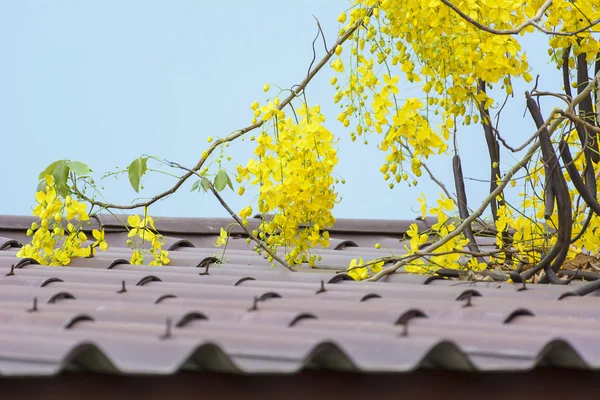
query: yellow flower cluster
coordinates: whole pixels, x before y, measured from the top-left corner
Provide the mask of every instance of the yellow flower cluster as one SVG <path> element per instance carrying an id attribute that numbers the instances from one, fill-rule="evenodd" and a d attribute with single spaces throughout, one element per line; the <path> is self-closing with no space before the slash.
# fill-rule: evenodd
<path id="1" fill-rule="evenodd" d="M 357 0 L 342 31 L 362 20 L 362 26 L 354 35 L 350 43 L 351 50 L 346 69 L 340 58 L 333 59 L 330 66 L 340 74 L 346 71 L 344 79 L 333 79 L 332 83 L 336 88 L 335 102 L 342 102 L 343 111 L 338 118 L 344 126 L 349 127 L 351 121 L 357 121 L 351 132 L 352 139 L 371 133 L 386 133 L 380 148 L 389 153 L 382 169 L 385 181 L 394 176 L 396 183 L 421 176 L 421 160 L 446 151 L 448 138 L 460 118 L 466 124 L 478 120 L 478 105 L 483 104 L 488 109 L 494 101 L 478 88 L 478 78 L 490 85 L 500 83 L 507 93 L 512 93 L 511 77 L 531 80 L 528 63 L 517 40 L 509 35 L 494 35 L 476 28 L 438 0 L 415 1 L 409 0 Z M 498 29 L 510 28 L 528 18 L 522 1 L 482 1 L 469 0 L 460 4 L 467 13 L 478 21 Z M 400 99 L 398 81 L 402 74 L 409 83 L 420 83 L 425 100 L 412 98 Z M 411 162 L 410 170 L 404 170 L 404 160 Z M 534 1 L 528 6 L 536 8 L 542 1 Z M 442 118 L 432 127 L 434 115 Z M 338 20 L 346 22 L 346 13 Z M 370 16 L 367 10 L 376 6 Z"/>
<path id="2" fill-rule="evenodd" d="M 469 240 L 461 234 L 449 240 L 444 244 L 425 257 L 416 259 L 404 267 L 405 272 L 420 274 L 429 274 L 441 268 L 466 269 L 477 271 L 484 269 L 488 266 L 474 258 L 466 257 L 467 261 L 461 260 L 461 253 L 457 252 L 462 250 L 468 245 Z M 414 254 L 431 242 L 439 240 L 455 230 L 456 226 L 450 216 L 456 211 L 454 202 L 442 195 L 437 201 L 437 207 L 427 208 L 425 195 L 421 195 L 419 199 L 421 206 L 421 214 L 426 215 L 432 215 L 437 217 L 437 222 L 426 232 L 419 232 L 417 223 L 411 224 L 406 234 L 410 240 L 405 247 L 407 255 Z M 381 271 L 385 261 L 378 258 L 365 263 L 361 260 L 352 260 L 348 268 L 349 274 L 356 280 L 363 280 Z M 378 243 L 375 248 L 381 248 Z"/>
<path id="3" fill-rule="evenodd" d="M 556 30 L 562 32 L 574 32 L 589 27 L 593 21 L 600 19 L 600 5 L 597 0 L 578 0 L 576 3 L 568 0 L 554 0 L 546 15 L 546 18 L 543 25 L 547 30 Z M 600 38 L 597 34 L 594 38 L 593 32 L 600 33 L 600 26 L 597 24 L 590 29 L 576 35 L 562 36 L 553 36 L 549 43 L 553 49 L 564 49 L 572 45 L 574 55 L 585 54 L 588 61 L 594 60 L 600 50 Z M 534 11 L 531 7 L 527 7 L 527 15 L 532 16 Z"/>
<path id="4" fill-rule="evenodd" d="M 130 238 L 126 243 L 134 250 L 130 260 L 131 264 L 135 264 L 139 265 L 144 263 L 145 255 L 149 252 L 152 259 L 148 264 L 159 266 L 169 264 L 170 260 L 168 251 L 161 249 L 165 243 L 164 237 L 156 230 L 154 219 L 147 214 L 147 209 L 146 207 L 144 219 L 137 214 L 129 216 L 127 220 L 129 227 L 129 232 L 127 236 Z M 145 251 L 145 242 L 151 243 L 151 249 Z"/>
<path id="5" fill-rule="evenodd" d="M 32 237 L 31 242 L 22 247 L 17 254 L 17 257 L 34 259 L 43 265 L 49 265 L 60 266 L 69 264 L 73 257 L 90 257 L 94 255 L 95 248 L 99 247 L 103 251 L 109 247 L 104 239 L 104 231 L 93 230 L 92 234 L 96 240 L 94 243 L 86 245 L 87 237 L 82 230 L 83 223 L 89 220 L 89 216 L 86 210 L 86 205 L 75 200 L 68 196 L 63 200 L 57 194 L 53 176 L 47 175 L 45 179 L 45 189 L 36 193 L 36 200 L 37 204 L 32 213 L 39 218 L 27 231 L 27 235 Z"/>
<path id="6" fill-rule="evenodd" d="M 351 10 L 338 18 L 344 32 L 360 21 L 360 26 L 346 45 L 349 49 L 344 60 L 339 49 L 329 66 L 337 73 L 331 80 L 336 89 L 334 101 L 341 104 L 342 112 L 337 118 L 345 127 L 350 127 L 352 140 L 368 134 L 384 134 L 379 147 L 388 154 L 380 170 L 385 180 L 391 180 L 390 187 L 399 182 L 411 179 L 415 185 L 421 174 L 422 161 L 433 155 L 446 152 L 450 136 L 460 122 L 465 125 L 480 122 L 480 114 L 494 105 L 494 99 L 482 89 L 481 85 L 488 89 L 501 88 L 507 95 L 511 94 L 514 79 L 532 80 L 528 60 L 518 41 L 518 35 L 498 35 L 480 29 L 439 0 L 356 0 Z M 521 260 L 534 263 L 552 246 L 556 238 L 547 232 L 558 224 L 556 212 L 546 221 L 543 202 L 544 168 L 540 162 L 528 167 L 529 175 L 521 189 L 522 205 L 517 209 L 507 203 L 498 208 L 496 244 L 503 249 L 506 233 L 510 231 L 511 245 Z M 512 30 L 537 14 L 545 0 L 466 0 L 454 4 L 469 17 L 481 24 L 495 30 Z M 549 31 L 572 32 L 585 29 L 600 18 L 600 2 L 593 0 L 574 1 L 554 0 L 542 16 L 539 26 Z M 600 49 L 600 37 L 591 32 L 600 32 L 598 24 L 584 32 L 567 36 L 549 36 L 550 53 L 561 63 L 559 55 L 568 47 L 572 49 L 569 67 L 574 70 L 575 56 L 584 53 L 589 63 L 597 59 Z M 415 224 L 408 233 L 410 241 L 407 251 L 412 254 L 428 241 L 431 235 L 442 237 L 457 227 L 447 219 L 453 202 L 442 197 L 437 207 L 430 210 L 440 221 L 429 234 L 417 232 Z M 405 268 L 411 272 L 424 272 L 441 267 L 481 269 L 486 266 L 473 257 L 464 256 L 469 261 L 458 264 L 458 254 L 426 257 Z M 569 258 L 584 250 L 596 254 L 600 251 L 596 233 L 600 226 L 600 218 L 593 216 L 586 231 L 572 246 Z M 579 197 L 571 185 L 574 214 L 574 236 L 582 228 L 588 212 L 576 201 Z M 401 98 L 399 77 L 422 90 L 423 98 Z M 463 246 L 469 241 L 461 235 L 435 251 L 441 254 Z M 579 171 L 583 173 L 583 157 L 572 133 L 568 145 L 578 147 L 574 160 Z M 506 254 L 500 253 L 489 260 L 494 263 L 505 263 Z M 535 27 L 530 25 L 521 31 L 521 35 L 534 31 Z M 429 211 L 422 199 L 422 213 Z M 368 275 L 365 269 L 359 276 L 363 279 Z"/>
<path id="7" fill-rule="evenodd" d="M 430 241 L 430 234 L 432 237 L 431 241 L 437 241 L 456 229 L 455 223 L 450 218 L 450 214 L 455 211 L 455 205 L 452 200 L 442 195 L 437 201 L 437 207 L 430 208 L 428 214 L 437 217 L 437 222 L 433 225 L 428 234 L 425 233 L 419 234 L 417 224 L 412 224 L 407 234 L 410 238 L 409 244 L 410 248 L 407 247 L 407 253 L 412 254 L 416 252 L 424 245 Z M 404 268 L 407 272 L 418 273 L 429 273 L 440 268 L 448 268 L 459 269 L 464 267 L 459 262 L 461 254 L 454 251 L 461 250 L 470 242 L 461 234 L 449 240 L 444 244 L 436 249 L 433 254 L 425 259 L 419 259 Z M 471 269 L 475 268 L 477 270 L 485 268 L 485 264 L 480 265 L 468 265 Z M 423 195 L 420 201 L 425 208 L 426 199 Z"/>
<path id="8" fill-rule="evenodd" d="M 357 259 L 352 259 L 348 268 L 348 273 L 353 279 L 358 281 L 366 279 L 373 274 L 380 272 L 383 269 L 384 261 L 375 260 L 364 264 L 363 258 Z"/>
<path id="9" fill-rule="evenodd" d="M 333 225 L 334 221 L 331 211 L 337 200 L 337 194 L 334 190 L 335 180 L 332 176 L 333 170 L 338 161 L 337 152 L 334 146 L 334 135 L 323 126 L 324 119 L 319 106 L 309 107 L 302 105 L 296 112 L 297 121 L 275 107 L 276 101 L 260 108 L 254 105 L 255 116 L 272 122 L 273 134 L 269 134 L 265 129 L 255 140 L 257 146 L 254 153 L 258 158 L 251 159 L 246 166 L 237 166 L 237 182 L 249 181 L 253 185 L 259 185 L 258 211 L 264 215 L 268 214 L 273 217 L 264 220 L 256 234 L 273 250 L 282 247 L 286 248 L 286 260 L 291 266 L 306 262 L 313 266 L 317 259 L 316 254 L 310 254 L 310 250 L 316 246 L 328 247 L 329 234 L 325 229 Z M 241 218 L 246 218 L 253 212 L 249 206 L 240 212 Z"/>

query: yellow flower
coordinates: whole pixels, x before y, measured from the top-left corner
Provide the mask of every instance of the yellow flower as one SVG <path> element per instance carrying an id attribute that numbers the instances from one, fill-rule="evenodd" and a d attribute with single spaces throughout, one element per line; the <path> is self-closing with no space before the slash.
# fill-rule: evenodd
<path id="1" fill-rule="evenodd" d="M 354 280 L 359 281 L 363 280 L 368 278 L 368 272 L 366 267 L 361 267 L 363 268 L 356 268 L 348 272 L 348 275 L 352 277 Z"/>
<path id="2" fill-rule="evenodd" d="M 67 213 L 66 217 L 69 221 L 74 218 L 81 221 L 86 221 L 90 219 L 86 211 L 86 206 L 84 203 L 80 203 L 74 200 L 73 200 L 70 205 L 66 205 L 66 211 Z"/>
<path id="3" fill-rule="evenodd" d="M 263 87 L 263 91 L 266 92 L 268 92 L 270 88 L 270 85 L 269 84 L 265 84 Z"/>
<path id="4" fill-rule="evenodd" d="M 340 59 L 336 58 L 335 60 L 331 62 L 331 66 L 335 71 L 339 73 L 344 71 L 344 65 L 341 61 Z"/>
<path id="5" fill-rule="evenodd" d="M 92 232 L 93 236 L 96 240 L 93 245 L 94 246 L 98 246 L 101 250 L 105 251 L 108 249 L 108 245 L 106 241 L 105 240 L 105 233 L 104 228 L 100 231 L 94 229 Z"/>
<path id="6" fill-rule="evenodd" d="M 146 227 L 148 223 L 154 228 L 154 220 L 148 216 L 142 220 L 139 215 L 135 214 L 128 217 L 127 222 L 131 228 L 127 236 L 130 237 L 139 236 L 143 240 L 151 241 L 156 236 L 151 230 Z"/>
<path id="7" fill-rule="evenodd" d="M 52 260 L 49 265 L 58 266 L 62 266 L 67 265 L 69 264 L 71 259 L 70 260 L 69 254 L 67 251 L 60 249 L 56 249 L 53 254 Z"/>
<path id="8" fill-rule="evenodd" d="M 228 234 L 227 231 L 223 228 L 220 229 L 220 234 L 215 243 L 215 246 L 219 247 L 219 246 L 228 244 L 227 243 L 228 238 Z"/>
<path id="9" fill-rule="evenodd" d="M 154 260 L 149 263 L 149 265 L 153 266 L 157 266 L 166 265 L 170 263 L 170 259 L 168 257 L 168 251 L 162 250 L 159 251 L 154 253 Z"/>
<path id="10" fill-rule="evenodd" d="M 239 214 L 242 219 L 245 219 L 252 215 L 252 207 L 249 206 L 242 209 Z"/>
<path id="11" fill-rule="evenodd" d="M 42 205 L 47 205 L 53 202 L 56 198 L 56 192 L 54 188 L 50 186 L 46 186 L 46 192 L 42 191 L 36 193 L 36 202 Z"/>
<path id="12" fill-rule="evenodd" d="M 352 259 L 348 268 L 348 274 L 354 279 L 358 281 L 368 278 L 368 271 L 366 267 L 361 267 L 364 263 L 362 258 L 358 259 Z"/>
<path id="13" fill-rule="evenodd" d="M 130 262 L 131 264 L 135 265 L 139 265 L 143 264 L 144 259 L 144 255 L 143 254 L 140 250 L 136 249 L 135 249 L 131 257 Z"/>
<path id="14" fill-rule="evenodd" d="M 373 273 L 377 273 L 381 271 L 383 269 L 384 261 L 380 261 L 380 262 L 375 263 L 370 266 L 370 268 Z"/>
<path id="15" fill-rule="evenodd" d="M 127 220 L 129 227 L 139 228 L 144 226 L 141 223 L 141 219 L 139 215 L 135 214 L 136 215 L 132 215 L 128 216 Z"/>

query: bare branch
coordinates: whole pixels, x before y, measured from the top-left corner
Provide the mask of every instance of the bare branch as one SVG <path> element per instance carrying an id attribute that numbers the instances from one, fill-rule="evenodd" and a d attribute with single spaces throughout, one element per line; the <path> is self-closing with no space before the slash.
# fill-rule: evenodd
<path id="1" fill-rule="evenodd" d="M 600 128 L 578 117 L 577 115 L 570 113 L 562 111 L 558 111 L 559 113 L 577 125 L 580 125 L 593 132 L 600 134 Z"/>
<path id="2" fill-rule="evenodd" d="M 231 216 L 245 232 L 248 236 L 253 241 L 266 252 L 276 261 L 283 266 L 289 270 L 293 272 L 295 270 L 276 254 L 269 249 L 261 240 L 254 235 L 252 233 L 243 223 L 243 222 L 232 209 L 228 206 L 224 200 L 217 191 L 211 182 L 209 187 L 211 191 L 216 198 L 222 206 Z M 192 174 L 198 176 L 196 177 L 202 178 L 202 176 L 196 172 L 181 165 L 175 162 L 172 162 L 165 160 L 165 163 L 173 167 L 176 167 L 187 171 Z"/>

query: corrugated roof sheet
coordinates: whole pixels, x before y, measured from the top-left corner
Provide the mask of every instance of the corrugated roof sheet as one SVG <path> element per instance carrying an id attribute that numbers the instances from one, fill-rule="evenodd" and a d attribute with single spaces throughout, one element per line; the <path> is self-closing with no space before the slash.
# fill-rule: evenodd
<path id="1" fill-rule="evenodd" d="M 113 220 L 103 218 L 111 248 L 94 258 L 77 259 L 69 267 L 48 267 L 15 257 L 31 218 L 0 216 L 0 375 L 54 375 L 65 370 L 85 370 L 125 374 L 173 374 L 181 370 L 195 370 L 244 373 L 290 373 L 312 368 L 360 372 L 407 372 L 424 367 L 469 371 L 527 371 L 542 365 L 583 369 L 600 369 L 600 299 L 596 293 L 579 297 L 576 284 L 561 286 L 517 284 L 455 281 L 398 273 L 378 283 L 355 282 L 342 271 L 353 257 L 372 258 L 386 253 L 372 248 L 371 243 L 384 241 L 397 251 L 402 251 L 404 232 L 413 221 L 342 221 L 331 230 L 332 248 L 319 250 L 323 258 L 319 269 L 304 268 L 294 273 L 270 265 L 264 258 L 253 252 L 242 237 L 233 240 L 222 265 L 210 262 L 218 250 L 211 245 L 220 228 L 231 221 L 165 218 L 158 221 L 159 229 L 169 236 L 172 265 L 160 267 L 129 265 L 129 249 L 123 247 L 123 232 Z"/>

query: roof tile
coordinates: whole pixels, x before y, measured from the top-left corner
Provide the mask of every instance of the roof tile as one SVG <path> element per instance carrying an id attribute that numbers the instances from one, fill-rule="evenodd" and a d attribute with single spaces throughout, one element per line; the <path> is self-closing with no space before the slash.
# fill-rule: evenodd
<path id="1" fill-rule="evenodd" d="M 265 258 L 253 252 L 242 236 L 233 238 L 221 264 L 214 261 L 224 250 L 212 246 L 220 227 L 229 224 L 230 220 L 161 218 L 157 223 L 167 234 L 172 264 L 162 267 L 128 264 L 130 249 L 122 247 L 126 232 L 116 219 L 102 218 L 111 247 L 92 258 L 75 259 L 68 267 L 50 267 L 16 258 L 15 240 L 21 240 L 32 219 L 0 216 L 0 375 L 52 375 L 74 366 L 95 371 L 126 374 L 172 374 L 183 369 L 251 373 L 289 373 L 308 368 L 374 372 L 406 372 L 425 367 L 488 371 L 524 371 L 543 365 L 562 367 L 600 369 L 600 344 L 596 338 L 600 323 L 597 292 L 579 297 L 576 283 L 566 286 L 526 285 L 490 282 L 464 282 L 435 277 L 396 273 L 377 283 L 355 282 L 343 272 L 352 258 L 370 259 L 389 252 L 372 248 L 373 243 L 387 244 L 395 253 L 402 252 L 405 231 L 414 221 L 391 221 L 341 220 L 332 230 L 331 248 L 316 250 L 323 257 L 314 270 L 304 265 L 296 273 L 271 265 Z M 100 228 L 98 220 L 90 228 Z"/>

